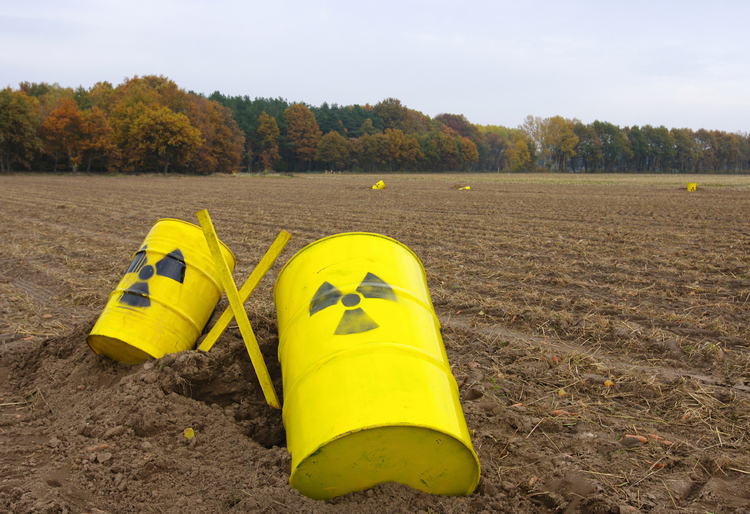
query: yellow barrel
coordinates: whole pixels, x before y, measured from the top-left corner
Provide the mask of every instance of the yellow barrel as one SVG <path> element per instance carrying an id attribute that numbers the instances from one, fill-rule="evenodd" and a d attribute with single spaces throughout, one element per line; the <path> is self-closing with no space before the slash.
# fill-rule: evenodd
<path id="1" fill-rule="evenodd" d="M 372 186 L 372 189 L 385 189 L 386 187 L 386 186 L 383 180 L 381 180 Z"/>
<path id="2" fill-rule="evenodd" d="M 134 254 L 132 262 L 125 275 L 110 296 L 107 304 L 87 339 L 92 351 L 122 363 L 136 364 L 150 357 L 159 358 L 166 354 L 192 349 L 200 336 L 222 294 L 223 287 L 201 228 L 196 225 L 175 219 L 160 219 L 151 229 L 139 250 Z M 236 260 L 231 250 L 222 243 L 222 252 L 232 271 Z"/>
<path id="3" fill-rule="evenodd" d="M 289 260 L 278 276 L 274 292 L 279 328 L 279 357 L 282 369 L 284 398 L 283 420 L 293 464 L 289 483 L 303 494 L 314 499 L 327 499 L 393 481 L 434 494 L 461 495 L 473 493 L 478 483 L 481 469 L 470 439 L 459 398 L 459 392 L 449 364 L 421 262 L 409 248 L 389 237 L 366 233 L 348 233 L 326 237 L 302 249 Z"/>

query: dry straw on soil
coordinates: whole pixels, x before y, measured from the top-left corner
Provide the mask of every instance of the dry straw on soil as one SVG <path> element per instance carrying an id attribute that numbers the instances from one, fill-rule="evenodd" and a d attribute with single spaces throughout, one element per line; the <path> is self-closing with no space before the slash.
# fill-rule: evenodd
<path id="1" fill-rule="evenodd" d="M 328 176 L 196 177 L 1 176 L 0 236 L 1 398 L 0 507 L 21 512 L 292 512 L 747 512 L 750 508 L 750 442 L 747 436 L 750 413 L 750 279 L 749 178 L 744 176 L 542 175 L 434 175 Z M 296 251 L 323 236 L 350 231 L 380 232 L 407 244 L 424 262 L 428 283 L 483 474 L 480 490 L 464 499 L 432 496 L 390 483 L 324 503 L 303 498 L 287 485 L 290 465 L 279 414 L 267 411 L 237 330 L 231 327 L 210 353 L 187 352 L 129 368 L 92 355 L 84 338 L 150 227 L 159 218 L 172 217 L 195 222 L 195 212 L 208 207 L 219 234 L 237 255 L 236 282 L 244 279 L 282 228 L 293 234 L 287 249 L 245 306 L 280 392 L 273 282 L 284 262 Z M 182 430 L 195 427 L 195 442 L 186 443 Z M 374 192 L 369 186 L 382 177 L 388 188 Z M 686 183 L 698 182 L 698 191 L 687 193 Z M 455 185 L 471 185 L 471 191 L 458 191 Z"/>

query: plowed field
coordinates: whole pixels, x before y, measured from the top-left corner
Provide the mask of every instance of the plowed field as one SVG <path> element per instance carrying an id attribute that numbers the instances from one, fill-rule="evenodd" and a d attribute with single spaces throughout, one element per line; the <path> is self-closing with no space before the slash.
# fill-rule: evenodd
<path id="1" fill-rule="evenodd" d="M 750 513 L 750 178 L 718 176 L 423 175 L 357 176 L 329 175 L 202 177 L 0 176 L 0 510 L 19 513 L 430 512 L 632 513 L 637 512 Z M 197 222 L 196 211 L 208 208 L 219 236 L 236 254 L 235 282 L 242 283 L 283 228 L 292 235 L 289 245 L 245 305 L 277 391 L 282 392 L 273 286 L 281 267 L 298 249 L 325 236 L 352 231 L 377 232 L 403 242 L 421 259 L 474 446 L 483 468 L 478 491 L 463 497 L 433 496 L 393 482 L 324 502 L 307 498 L 288 485 L 291 466 L 280 412 L 268 408 L 236 324 L 232 323 L 210 352 L 187 351 L 129 367 L 93 353 L 85 343 L 88 334 L 150 228 L 161 217 Z M 384 190 L 369 189 L 380 178 L 388 185 Z M 189 441 L 182 431 L 190 426 L 197 434 Z M 698 191 L 686 192 L 687 182 L 698 182 Z"/>

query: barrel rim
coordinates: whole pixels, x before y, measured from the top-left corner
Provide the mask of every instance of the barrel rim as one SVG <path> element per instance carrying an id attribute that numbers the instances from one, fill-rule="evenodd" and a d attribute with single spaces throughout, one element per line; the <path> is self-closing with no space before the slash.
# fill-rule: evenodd
<path id="1" fill-rule="evenodd" d="M 171 222 L 177 222 L 188 225 L 198 230 L 203 234 L 203 229 L 199 225 L 183 220 L 175 218 L 159 218 L 154 224 L 149 231 L 149 232 L 159 223 L 164 221 Z M 237 260 L 235 255 L 231 249 L 223 242 L 217 237 L 219 244 L 223 246 L 229 253 L 234 261 L 236 267 Z"/>
<path id="2" fill-rule="evenodd" d="M 458 442 L 469 451 L 474 458 L 478 469 L 481 469 L 481 464 L 477 454 L 472 445 L 468 445 L 465 441 L 453 434 L 437 426 L 427 424 L 413 423 L 406 423 L 381 423 L 362 426 L 355 429 L 349 430 L 332 437 L 317 446 L 314 451 L 300 458 L 299 462 L 295 469 L 306 459 L 311 456 L 316 454 L 322 448 L 334 442 L 356 433 L 377 429 L 390 428 L 415 428 L 431 430 L 442 434 Z"/>
<path id="3" fill-rule="evenodd" d="M 475 466 L 476 476 L 476 480 L 471 484 L 470 489 L 466 494 L 470 494 L 475 490 L 478 485 L 482 475 L 482 466 L 478 455 L 474 449 L 472 444 L 468 444 L 455 434 L 450 433 L 445 430 L 438 427 L 425 424 L 409 423 L 392 423 L 390 424 L 374 424 L 356 428 L 337 435 L 325 441 L 316 447 L 315 450 L 306 455 L 302 456 L 292 468 L 289 481 L 290 486 L 300 468 L 309 458 L 319 453 L 324 447 L 341 440 L 345 439 L 352 434 L 375 430 L 394 428 L 409 428 L 429 430 L 443 435 L 450 438 L 464 448 L 473 459 Z M 292 459 L 294 462 L 294 455 Z"/>
<path id="4" fill-rule="evenodd" d="M 400 246 L 411 254 L 419 264 L 423 274 L 426 277 L 423 263 L 415 253 L 409 247 L 397 240 L 388 236 L 379 233 L 363 232 L 345 232 L 343 233 L 333 234 L 317 240 L 305 246 L 290 257 L 279 272 L 274 287 L 274 298 L 275 296 L 275 291 L 280 279 L 291 262 L 301 254 L 308 250 L 312 247 L 331 239 L 346 236 L 353 236 L 357 235 L 364 236 L 370 236 L 388 240 Z"/>

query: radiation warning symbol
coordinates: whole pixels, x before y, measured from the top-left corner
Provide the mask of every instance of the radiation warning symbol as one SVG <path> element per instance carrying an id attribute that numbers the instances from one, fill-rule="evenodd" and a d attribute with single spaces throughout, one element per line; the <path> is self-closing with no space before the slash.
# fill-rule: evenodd
<path id="1" fill-rule="evenodd" d="M 149 307 L 151 303 L 149 292 L 149 280 L 155 275 L 169 278 L 181 284 L 184 283 L 186 266 L 183 255 L 180 249 L 176 249 L 165 256 L 153 265 L 149 264 L 146 254 L 147 246 L 143 246 L 135 255 L 125 275 L 133 273 L 137 274 L 137 280 L 124 290 L 119 300 L 120 303 L 134 307 Z"/>
<path id="2" fill-rule="evenodd" d="M 379 299 L 396 302 L 397 298 L 391 286 L 372 273 L 367 274 L 354 293 L 345 294 L 328 282 L 324 282 L 317 290 L 310 303 L 310 317 L 325 309 L 336 305 L 340 302 L 344 306 L 345 310 L 339 323 L 334 333 L 338 335 L 345 335 L 366 332 L 380 327 L 362 308 L 363 299 Z"/>

